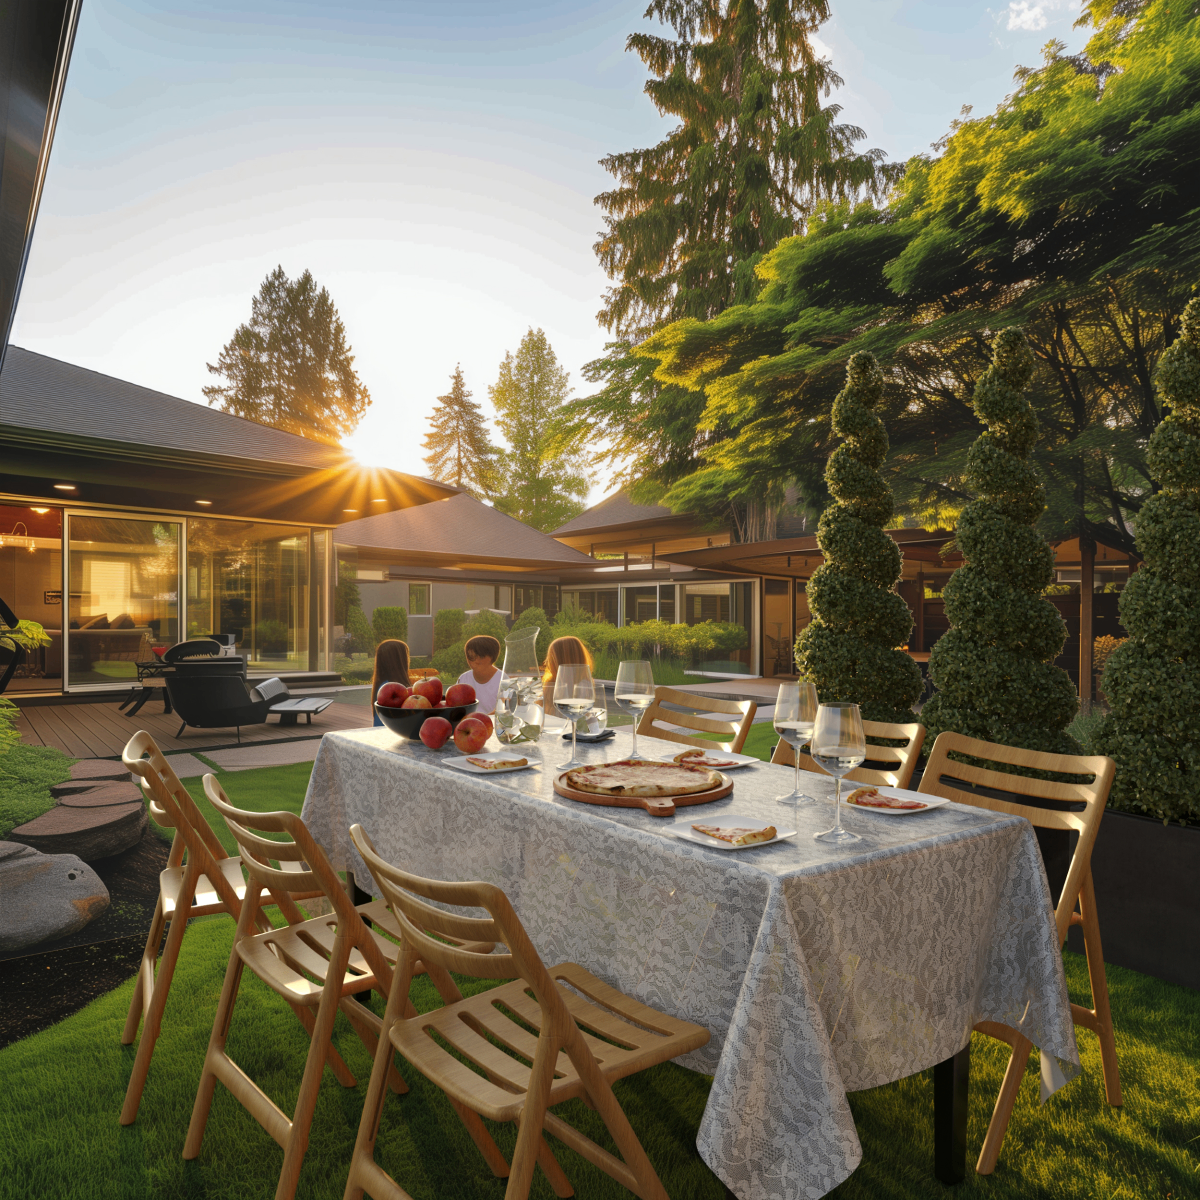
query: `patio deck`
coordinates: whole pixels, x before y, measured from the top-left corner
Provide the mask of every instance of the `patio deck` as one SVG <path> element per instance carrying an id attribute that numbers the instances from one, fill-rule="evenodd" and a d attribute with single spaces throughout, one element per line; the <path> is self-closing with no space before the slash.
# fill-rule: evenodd
<path id="1" fill-rule="evenodd" d="M 175 714 L 163 714 L 160 707 L 152 701 L 131 719 L 119 710 L 117 703 L 46 705 L 23 707 L 14 724 L 26 745 L 43 745 L 55 747 L 73 758 L 119 758 L 128 738 L 141 729 L 150 733 L 163 752 L 222 749 L 239 746 L 236 729 L 185 729 L 181 737 L 175 737 L 181 720 Z M 311 726 L 302 722 L 294 726 L 280 726 L 274 718 L 266 724 L 242 727 L 240 745 L 245 746 L 320 738 L 325 732 L 366 727 L 372 724 L 372 711 L 368 706 L 336 702 L 313 719 Z"/>

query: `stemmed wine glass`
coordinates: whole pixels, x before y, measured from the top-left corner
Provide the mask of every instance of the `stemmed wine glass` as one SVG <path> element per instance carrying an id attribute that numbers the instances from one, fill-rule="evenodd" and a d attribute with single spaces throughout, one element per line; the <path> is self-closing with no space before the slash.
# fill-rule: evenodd
<path id="1" fill-rule="evenodd" d="M 586 664 L 565 664 L 559 666 L 554 687 L 553 701 L 559 714 L 570 722 L 572 738 L 571 760 L 567 763 L 558 765 L 560 770 L 569 770 L 583 765 L 576 753 L 577 719 L 595 707 L 595 688 L 590 669 Z"/>
<path id="2" fill-rule="evenodd" d="M 800 747 L 811 739 L 819 705 L 816 687 L 812 682 L 781 682 L 778 691 L 773 720 L 775 732 L 792 747 L 795 765 L 795 784 L 792 793 L 777 798 L 779 803 L 795 806 L 801 802 L 814 805 L 815 799 L 800 790 Z"/>
<path id="3" fill-rule="evenodd" d="M 614 696 L 617 705 L 633 717 L 632 734 L 632 749 L 628 760 L 643 761 L 644 757 L 637 753 L 637 726 L 641 715 L 655 700 L 655 686 L 650 662 L 645 660 L 635 661 L 620 661 L 615 683 Z"/>
<path id="4" fill-rule="evenodd" d="M 823 770 L 837 778 L 836 818 L 834 828 L 813 835 L 816 840 L 837 845 L 843 845 L 861 841 L 860 836 L 841 827 L 841 802 L 842 778 L 862 764 L 866 758 L 866 742 L 858 704 L 846 702 L 835 702 L 819 706 L 812 738 L 812 757 Z"/>

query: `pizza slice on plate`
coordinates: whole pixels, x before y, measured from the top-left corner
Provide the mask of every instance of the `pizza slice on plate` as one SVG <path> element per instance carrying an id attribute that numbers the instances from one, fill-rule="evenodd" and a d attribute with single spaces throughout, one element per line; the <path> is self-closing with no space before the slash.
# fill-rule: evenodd
<path id="1" fill-rule="evenodd" d="M 845 802 L 859 806 L 886 809 L 914 810 L 927 808 L 929 804 L 884 795 L 874 788 L 858 788 L 846 798 Z"/>
<path id="2" fill-rule="evenodd" d="M 466 761 L 484 770 L 497 770 L 521 767 L 528 765 L 527 758 L 493 760 L 475 757 L 468 757 Z"/>
<path id="3" fill-rule="evenodd" d="M 736 761 L 708 757 L 704 750 L 694 749 L 682 753 L 674 757 L 673 761 L 678 764 L 697 766 L 718 770 L 722 768 L 732 767 L 737 765 Z"/>
<path id="4" fill-rule="evenodd" d="M 777 830 L 773 825 L 758 829 L 731 827 L 707 824 L 693 824 L 692 829 L 719 840 L 735 845 L 746 845 L 754 843 L 772 841 L 777 835 Z"/>

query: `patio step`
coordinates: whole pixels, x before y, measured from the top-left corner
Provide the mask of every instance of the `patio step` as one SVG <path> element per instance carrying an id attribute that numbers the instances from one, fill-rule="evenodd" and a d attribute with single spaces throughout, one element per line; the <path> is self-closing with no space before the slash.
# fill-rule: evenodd
<path id="1" fill-rule="evenodd" d="M 66 798 L 53 809 L 11 831 L 8 840 L 22 843 L 46 854 L 74 854 L 87 863 L 128 850 L 139 842 L 148 824 L 146 809 L 140 799 L 131 802 L 104 788 L 96 788 L 97 795 L 92 803 L 82 802 L 87 793 Z"/>

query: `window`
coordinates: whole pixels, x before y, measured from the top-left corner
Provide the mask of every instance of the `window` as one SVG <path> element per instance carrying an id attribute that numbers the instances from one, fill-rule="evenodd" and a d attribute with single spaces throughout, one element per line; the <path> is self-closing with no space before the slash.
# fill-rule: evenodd
<path id="1" fill-rule="evenodd" d="M 617 624 L 619 593 L 617 588 L 605 589 L 563 590 L 562 595 L 563 608 L 575 607 L 613 625 Z"/>
<path id="2" fill-rule="evenodd" d="M 0 593 L 19 619 L 37 622 L 45 629 L 52 642 L 49 646 L 29 651 L 10 684 L 11 693 L 60 689 L 62 677 L 62 510 L 43 506 L 31 507 L 0 505 Z M 10 651 L 0 647 L 0 674 L 10 660 Z"/>
<path id="3" fill-rule="evenodd" d="M 428 584 L 418 583 L 410 583 L 408 592 L 409 600 L 409 615 L 430 615 L 430 588 Z"/>
<path id="4" fill-rule="evenodd" d="M 644 621 L 658 619 L 658 590 L 656 586 L 623 588 L 623 607 L 625 624 L 639 623 Z"/>
<path id="5" fill-rule="evenodd" d="M 676 588 L 674 584 L 659 585 L 659 618 L 665 622 L 672 624 L 676 622 L 675 609 L 675 598 Z"/>
<path id="6" fill-rule="evenodd" d="M 725 626 L 717 635 L 718 645 L 694 665 L 696 670 L 718 674 L 750 674 L 753 656 L 751 637 L 753 629 L 753 584 L 749 582 L 733 583 L 704 583 L 683 585 L 683 621 L 689 625 L 711 622 Z"/>

